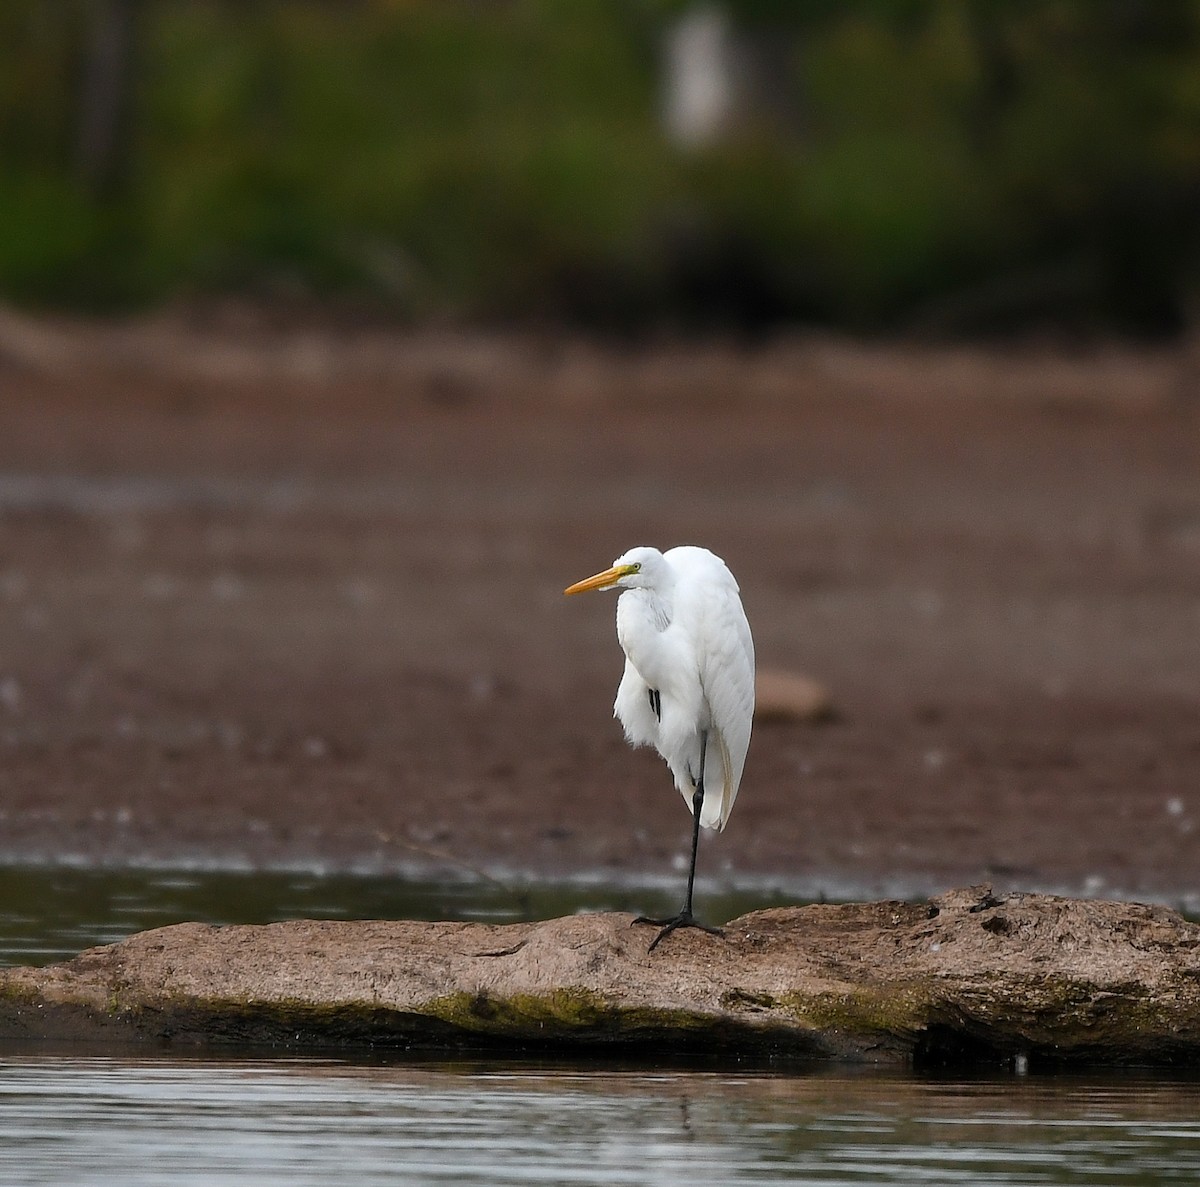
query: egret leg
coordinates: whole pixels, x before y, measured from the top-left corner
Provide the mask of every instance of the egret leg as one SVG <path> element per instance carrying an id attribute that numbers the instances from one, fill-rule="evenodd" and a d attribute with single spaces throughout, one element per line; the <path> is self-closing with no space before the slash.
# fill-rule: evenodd
<path id="1" fill-rule="evenodd" d="M 673 917 L 662 919 L 639 916 L 633 922 L 637 924 L 652 924 L 662 929 L 648 947 L 651 952 L 667 935 L 680 928 L 687 927 L 696 928 L 715 935 L 724 935 L 721 929 L 706 925 L 695 919 L 693 912 L 693 892 L 697 858 L 701 815 L 704 799 L 704 772 L 707 741 L 707 731 L 701 734 L 700 768 L 693 795 L 693 820 L 691 857 L 685 902 L 679 913 Z"/>

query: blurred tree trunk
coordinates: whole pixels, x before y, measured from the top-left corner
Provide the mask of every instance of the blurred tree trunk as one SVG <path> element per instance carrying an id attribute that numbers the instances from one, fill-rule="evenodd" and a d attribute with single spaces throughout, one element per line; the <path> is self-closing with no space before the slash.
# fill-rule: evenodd
<path id="1" fill-rule="evenodd" d="M 130 115 L 136 30 L 141 0 L 90 0 L 87 9 L 88 27 L 85 34 L 76 151 L 76 170 L 83 184 L 97 197 L 109 196 L 120 186 L 129 160 Z"/>
<path id="2" fill-rule="evenodd" d="M 666 30 L 663 119 L 668 137 L 683 148 L 703 149 L 766 121 L 778 131 L 799 132 L 803 125 L 797 82 L 800 34 L 793 22 L 738 20 L 727 5 L 705 0 L 691 6 Z"/>

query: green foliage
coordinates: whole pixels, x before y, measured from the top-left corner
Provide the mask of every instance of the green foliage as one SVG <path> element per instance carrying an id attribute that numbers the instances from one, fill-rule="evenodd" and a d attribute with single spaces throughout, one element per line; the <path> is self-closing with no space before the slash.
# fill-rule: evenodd
<path id="1" fill-rule="evenodd" d="M 747 0 L 728 6 L 745 31 L 783 46 L 783 102 L 710 149 L 688 153 L 666 143 L 659 118 L 661 33 L 686 5 L 670 0 L 493 0 L 220 3 L 215 0 L 141 0 L 137 66 L 121 178 L 111 193 L 88 189 L 77 162 L 80 84 L 94 6 L 79 0 L 10 0 L 0 16 L 0 293 L 27 301 L 105 306 L 152 302 L 178 292 L 357 294 L 406 316 L 556 317 L 622 325 L 824 319 L 866 328 L 925 321 L 967 331 L 1047 316 L 1143 329 L 1171 328 L 1181 317 L 1200 268 L 1200 2 L 1187 0 L 1145 5 L 1064 0 L 949 0 L 794 4 Z"/>

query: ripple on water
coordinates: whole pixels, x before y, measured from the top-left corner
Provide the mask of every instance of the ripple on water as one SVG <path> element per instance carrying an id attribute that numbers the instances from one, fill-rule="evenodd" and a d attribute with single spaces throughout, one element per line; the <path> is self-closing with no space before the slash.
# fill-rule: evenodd
<path id="1" fill-rule="evenodd" d="M 698 1187 L 757 1183 L 987 1185 L 1197 1183 L 1200 1177 L 1200 1086 L 1196 1081 L 1136 1078 L 1102 1081 L 1073 1077 L 935 1081 L 882 1074 L 738 1074 L 680 1069 L 667 1072 L 471 1062 L 354 1064 L 311 1060 L 259 1061 L 101 1058 L 0 1053 L 0 1181 L 34 1184 L 397 1184 L 677 1184 Z"/>

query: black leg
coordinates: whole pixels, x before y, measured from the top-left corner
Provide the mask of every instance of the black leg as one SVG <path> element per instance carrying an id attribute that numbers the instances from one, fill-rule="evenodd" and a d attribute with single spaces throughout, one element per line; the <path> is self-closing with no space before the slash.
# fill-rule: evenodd
<path id="1" fill-rule="evenodd" d="M 693 820 L 691 857 L 685 902 L 678 915 L 665 919 L 657 919 L 641 916 L 634 920 L 634 924 L 647 923 L 662 928 L 650 945 L 648 951 L 652 951 L 670 933 L 682 927 L 692 927 L 717 935 L 723 935 L 721 929 L 708 926 L 696 920 L 693 914 L 693 894 L 698 848 L 701 812 L 704 800 L 704 773 L 707 742 L 707 732 L 701 734 L 700 768 L 693 795 Z"/>

